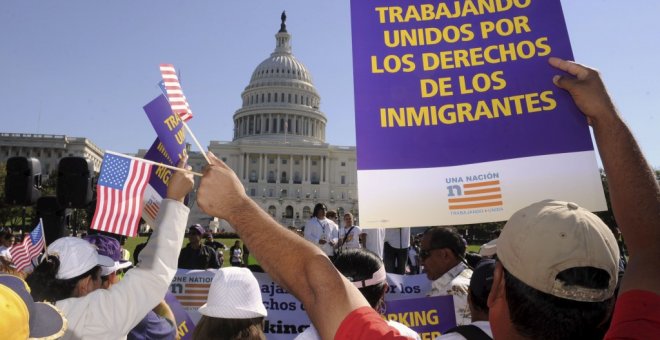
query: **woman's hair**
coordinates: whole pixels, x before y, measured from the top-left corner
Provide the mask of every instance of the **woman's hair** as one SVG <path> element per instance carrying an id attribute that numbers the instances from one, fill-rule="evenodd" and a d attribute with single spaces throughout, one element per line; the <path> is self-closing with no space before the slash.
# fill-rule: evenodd
<path id="1" fill-rule="evenodd" d="M 260 317 L 248 319 L 232 319 L 216 318 L 203 315 L 198 323 L 195 327 L 192 338 L 196 340 L 216 339 L 225 340 L 241 339 L 256 340 L 265 340 L 266 338 L 263 332 L 263 325 L 264 317 Z"/>
<path id="2" fill-rule="evenodd" d="M 374 253 L 365 249 L 360 248 L 356 249 L 348 249 L 344 251 L 336 257 L 334 264 L 338 271 L 342 273 L 349 281 L 354 282 L 368 280 L 384 265 L 381 259 Z M 359 290 L 369 303 L 374 310 L 380 302 L 383 295 L 383 288 L 386 283 L 386 281 L 373 285 L 359 288 Z"/>
<path id="3" fill-rule="evenodd" d="M 313 217 L 317 217 L 319 211 L 322 210 L 327 210 L 327 208 L 325 204 L 321 203 L 317 203 L 314 207 L 312 215 Z"/>
<path id="4" fill-rule="evenodd" d="M 74 291 L 77 284 L 80 280 L 90 276 L 94 278 L 99 278 L 101 274 L 101 266 L 96 266 L 82 274 L 74 278 L 62 280 L 55 277 L 59 269 L 60 263 L 58 256 L 49 255 L 37 266 L 31 274 L 27 276 L 26 281 L 31 289 L 31 294 L 35 301 L 46 301 L 54 304 L 57 301 L 72 297 Z"/>

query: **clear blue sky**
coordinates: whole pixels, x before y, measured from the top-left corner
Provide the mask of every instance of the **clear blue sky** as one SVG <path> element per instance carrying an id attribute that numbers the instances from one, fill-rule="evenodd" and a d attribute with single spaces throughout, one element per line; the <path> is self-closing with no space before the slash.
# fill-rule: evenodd
<path id="1" fill-rule="evenodd" d="M 87 137 L 103 148 L 121 152 L 133 152 L 149 146 L 156 136 L 141 107 L 160 93 L 156 85 L 160 78 L 158 67 L 159 63 L 173 63 L 181 72 L 183 87 L 195 116 L 189 125 L 205 147 L 210 140 L 230 141 L 232 137 L 232 115 L 241 105 L 240 94 L 248 83 L 253 69 L 271 53 L 275 45 L 274 35 L 279 28 L 281 10 L 287 10 L 287 29 L 292 35 L 293 53 L 309 68 L 322 99 L 321 110 L 328 116 L 327 141 L 335 145 L 355 145 L 349 1 L 324 0 L 238 1 L 197 0 L 193 1 L 124 1 L 43 1 L 3 0 L 0 4 L 0 69 L 4 81 L 0 82 L 0 101 L 3 105 L 0 132 L 45 133 Z M 657 60 L 660 53 L 660 2 L 656 0 L 623 1 L 619 0 L 563 0 L 563 5 L 574 53 L 578 61 L 599 68 L 616 103 L 638 139 L 651 164 L 660 168 L 660 64 Z"/>

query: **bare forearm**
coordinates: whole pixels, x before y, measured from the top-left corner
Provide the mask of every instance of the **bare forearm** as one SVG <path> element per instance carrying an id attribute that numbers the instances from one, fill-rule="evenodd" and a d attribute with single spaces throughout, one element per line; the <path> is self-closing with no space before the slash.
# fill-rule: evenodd
<path id="1" fill-rule="evenodd" d="M 638 145 L 629 129 L 617 114 L 606 115 L 606 121 L 598 120 L 593 121 L 594 132 L 607 177 L 612 205 L 613 212 L 632 256 L 637 252 L 657 248 L 657 243 L 660 238 L 660 191 L 653 172 L 646 161 Z"/>
<path id="2" fill-rule="evenodd" d="M 237 231 L 242 240 L 246 243 L 251 252 L 257 259 L 265 271 L 279 284 L 293 294 L 305 304 L 313 303 L 313 294 L 311 285 L 305 274 L 305 268 L 317 265 L 319 261 L 329 261 L 320 249 L 294 233 L 279 225 L 250 199 L 246 199 L 227 220 Z"/>

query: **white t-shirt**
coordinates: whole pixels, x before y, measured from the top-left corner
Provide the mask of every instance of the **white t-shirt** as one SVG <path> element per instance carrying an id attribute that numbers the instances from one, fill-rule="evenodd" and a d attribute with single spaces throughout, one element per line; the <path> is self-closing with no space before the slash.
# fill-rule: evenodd
<path id="1" fill-rule="evenodd" d="M 386 230 L 385 241 L 392 247 L 400 249 L 404 249 L 410 247 L 410 237 L 411 227 L 406 227 L 404 228 L 389 228 Z"/>
<path id="2" fill-rule="evenodd" d="M 313 216 L 305 225 L 304 238 L 308 240 L 320 248 L 327 256 L 334 256 L 334 248 L 329 242 L 331 241 L 336 244 L 338 240 L 339 232 L 338 227 L 334 222 L 327 218 L 320 220 Z M 319 244 L 319 240 L 325 240 L 326 244 Z"/>
<path id="3" fill-rule="evenodd" d="M 341 233 L 340 238 L 344 242 L 341 249 L 351 249 L 362 248 L 359 241 L 359 237 L 362 231 L 362 229 L 358 226 L 351 226 L 353 227 L 344 228 Z"/>
<path id="4" fill-rule="evenodd" d="M 366 228 L 361 231 L 366 235 L 366 241 L 365 245 L 368 250 L 374 253 L 379 256 L 379 258 L 383 259 L 384 245 L 386 231 L 385 228 L 374 228 L 366 229 Z"/>

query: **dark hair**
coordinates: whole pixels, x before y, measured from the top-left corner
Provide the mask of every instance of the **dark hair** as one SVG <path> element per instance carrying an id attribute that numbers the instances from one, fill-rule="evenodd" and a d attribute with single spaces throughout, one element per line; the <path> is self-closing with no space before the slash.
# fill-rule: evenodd
<path id="1" fill-rule="evenodd" d="M 46 301 L 54 304 L 57 301 L 72 297 L 74 291 L 77 284 L 80 280 L 90 276 L 94 278 L 99 278 L 101 273 L 101 266 L 96 266 L 79 276 L 69 279 L 56 279 L 56 275 L 59 269 L 60 262 L 58 257 L 50 255 L 45 258 L 34 270 L 31 274 L 26 277 L 26 281 L 31 289 L 31 294 L 35 301 Z"/>
<path id="2" fill-rule="evenodd" d="M 553 296 L 532 288 L 521 281 L 504 269 L 505 279 L 506 298 L 512 324 L 520 335 L 534 339 L 602 339 L 606 330 L 601 326 L 609 319 L 614 303 L 615 297 L 599 302 L 584 302 L 565 299 Z M 578 285 L 589 288 L 600 289 L 608 286 L 609 276 L 605 271 L 591 267 L 580 267 L 564 270 L 556 276 L 567 285 Z"/>
<path id="3" fill-rule="evenodd" d="M 366 280 L 372 278 L 373 274 L 383 266 L 382 260 L 374 253 L 365 249 L 360 248 L 356 249 L 347 249 L 337 256 L 334 262 L 335 268 L 351 281 L 357 281 Z M 373 308 L 376 308 L 383 296 L 383 288 L 386 282 L 375 285 L 359 288 L 359 290 Z"/>
<path id="4" fill-rule="evenodd" d="M 466 246 L 461 236 L 454 228 L 434 226 L 425 230 L 424 235 L 430 235 L 430 245 L 431 249 L 439 249 L 446 248 L 451 250 L 457 258 L 462 260 L 465 256 Z"/>
<path id="5" fill-rule="evenodd" d="M 317 203 L 314 207 L 312 215 L 313 217 L 317 217 L 319 211 L 322 210 L 327 210 L 327 208 L 325 204 L 321 203 Z"/>
<path id="6" fill-rule="evenodd" d="M 234 319 L 216 318 L 203 315 L 193 331 L 192 338 L 196 340 L 217 339 L 225 340 L 236 339 L 266 339 L 263 330 L 263 323 L 264 317 L 260 317 L 247 319 Z"/>

